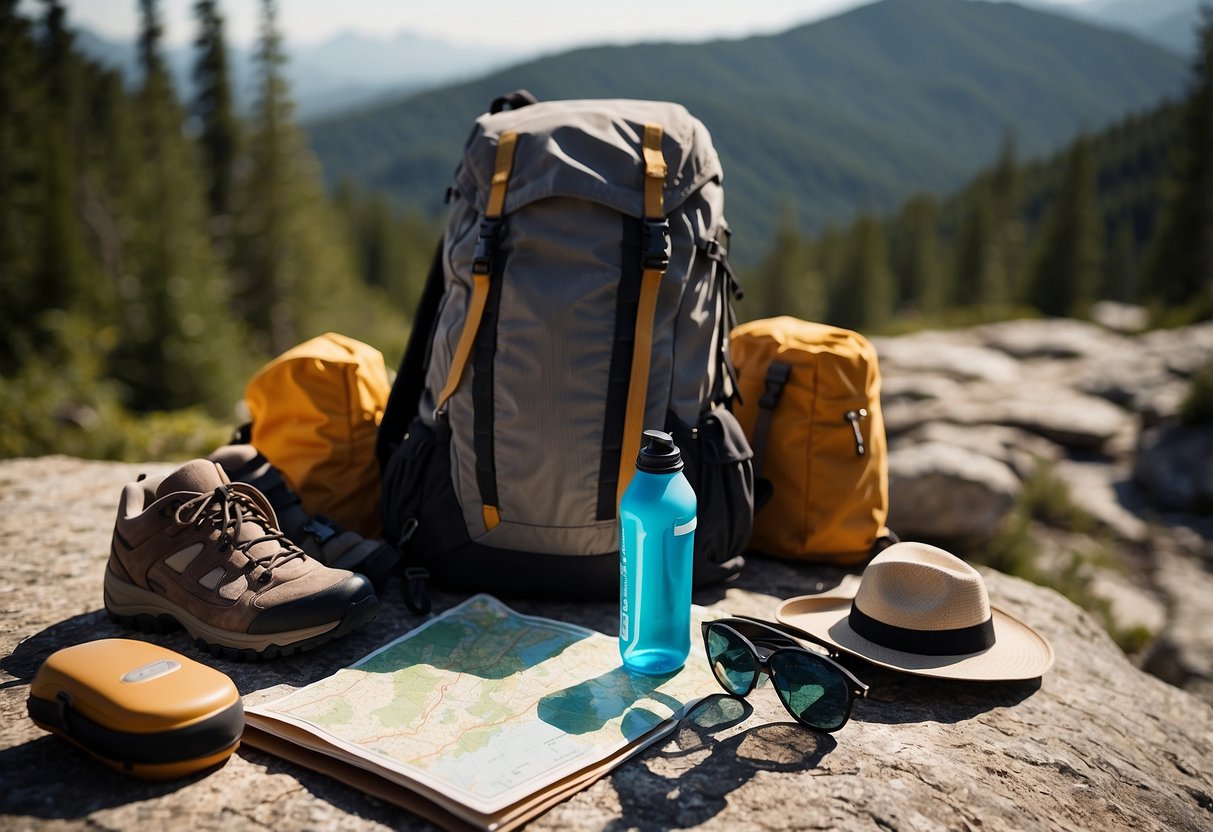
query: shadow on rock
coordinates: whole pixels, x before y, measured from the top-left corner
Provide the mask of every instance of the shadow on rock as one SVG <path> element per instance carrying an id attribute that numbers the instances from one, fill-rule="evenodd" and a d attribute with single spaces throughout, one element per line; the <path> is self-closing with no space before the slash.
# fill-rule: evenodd
<path id="1" fill-rule="evenodd" d="M 717 740 L 716 735 L 744 721 L 754 711 L 747 702 L 721 694 L 709 697 L 681 723 L 673 736 L 674 750 L 651 751 L 610 776 L 621 803 L 622 815 L 606 827 L 607 832 L 694 827 L 707 821 L 726 808 L 728 795 L 750 780 L 756 772 L 796 772 L 814 769 L 838 745 L 832 737 L 792 722 L 765 724 Z"/>
<path id="2" fill-rule="evenodd" d="M 50 735 L 44 736 L 0 751 L 0 772 L 4 772 L 0 800 L 3 814 L 52 819 L 79 819 L 98 811 L 159 797 L 189 786 L 217 771 L 219 766 L 183 779 L 159 782 L 135 779 L 112 769 L 61 739 Z"/>
<path id="3" fill-rule="evenodd" d="M 842 662 L 870 687 L 868 697 L 856 702 L 852 715 L 852 721 L 881 724 L 899 724 L 933 722 L 951 724 L 966 721 L 994 709 L 1014 706 L 1028 698 L 1041 688 L 1041 680 L 991 682 L 929 679 L 876 667 L 844 656 Z"/>
<path id="4" fill-rule="evenodd" d="M 746 551 L 747 568 L 742 570 L 737 578 L 719 589 L 733 588 L 779 598 L 787 598 L 800 595 L 824 592 L 835 587 L 849 574 L 860 574 L 863 565 L 847 568 L 817 563 L 776 558 L 752 551 Z M 697 590 L 694 597 L 695 603 L 708 604 L 719 599 Z"/>
<path id="5" fill-rule="evenodd" d="M 138 636 L 112 623 L 103 609 L 99 609 L 88 613 L 83 613 L 55 624 L 21 641 L 9 655 L 0 660 L 0 666 L 19 681 L 30 682 L 42 664 L 52 653 L 63 648 L 104 638 L 124 637 L 131 638 Z M 186 647 L 183 635 L 179 635 L 182 648 Z M 173 649 L 178 649 L 178 644 L 164 644 Z"/>

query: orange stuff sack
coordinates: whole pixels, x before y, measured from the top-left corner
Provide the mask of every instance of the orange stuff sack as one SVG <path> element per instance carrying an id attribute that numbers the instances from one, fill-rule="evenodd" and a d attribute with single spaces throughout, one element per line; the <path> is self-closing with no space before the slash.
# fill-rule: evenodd
<path id="1" fill-rule="evenodd" d="M 756 513 L 750 548 L 779 557 L 842 565 L 861 564 L 891 539 L 885 524 L 888 511 L 887 445 L 880 405 L 880 376 L 875 348 L 857 332 L 784 316 L 745 323 L 731 331 L 731 352 L 738 374 L 742 400 L 734 410 L 755 453 L 756 506 L 767 491 L 769 498 Z"/>
<path id="2" fill-rule="evenodd" d="M 327 333 L 297 345 L 263 367 L 248 383 L 244 396 L 251 413 L 251 444 L 277 468 L 301 499 L 308 514 L 323 515 L 367 538 L 380 537 L 380 472 L 375 453 L 377 432 L 391 388 L 382 354 L 371 346 L 335 333 Z"/>

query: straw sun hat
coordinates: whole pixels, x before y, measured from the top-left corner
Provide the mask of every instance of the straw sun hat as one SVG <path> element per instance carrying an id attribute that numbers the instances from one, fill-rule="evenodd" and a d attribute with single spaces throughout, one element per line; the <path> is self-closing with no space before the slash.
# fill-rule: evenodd
<path id="1" fill-rule="evenodd" d="M 788 599 L 778 606 L 775 618 L 875 664 L 919 676 L 968 680 L 1019 680 L 1037 678 L 1050 668 L 1055 657 L 1048 641 L 1023 622 L 990 604 L 982 576 L 968 564 L 940 548 L 921 543 L 899 542 L 885 549 L 868 564 L 856 589 Z"/>

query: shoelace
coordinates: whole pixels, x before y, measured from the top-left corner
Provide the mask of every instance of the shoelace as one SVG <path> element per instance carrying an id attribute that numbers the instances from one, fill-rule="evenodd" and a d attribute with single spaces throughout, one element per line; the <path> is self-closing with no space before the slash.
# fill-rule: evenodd
<path id="1" fill-rule="evenodd" d="M 229 547 L 241 551 L 255 564 L 264 570 L 258 577 L 259 583 L 268 583 L 274 569 L 296 558 L 305 557 L 305 553 L 272 524 L 261 508 L 248 495 L 229 489 L 227 485 L 219 485 L 212 492 L 199 495 L 179 505 L 174 514 L 174 521 L 182 525 L 193 525 L 200 528 L 208 521 L 221 531 L 220 551 L 225 552 Z M 268 531 L 264 535 L 237 543 L 245 517 L 259 522 Z M 277 542 L 280 549 L 272 555 L 255 557 L 249 552 L 252 547 L 263 542 Z"/>

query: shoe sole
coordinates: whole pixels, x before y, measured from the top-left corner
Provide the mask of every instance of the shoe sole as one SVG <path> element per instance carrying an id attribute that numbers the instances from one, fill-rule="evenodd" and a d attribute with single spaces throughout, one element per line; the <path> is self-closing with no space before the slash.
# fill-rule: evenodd
<path id="1" fill-rule="evenodd" d="M 148 633 L 163 633 L 183 628 L 194 641 L 196 646 L 213 657 L 239 661 L 260 661 L 306 651 L 347 634 L 374 619 L 378 611 L 378 599 L 372 595 L 347 607 L 344 616 L 339 620 L 313 627 L 275 633 L 251 634 L 228 631 L 208 625 L 175 605 L 162 596 L 125 581 L 107 570 L 104 582 L 104 605 L 112 621 L 126 627 Z"/>

